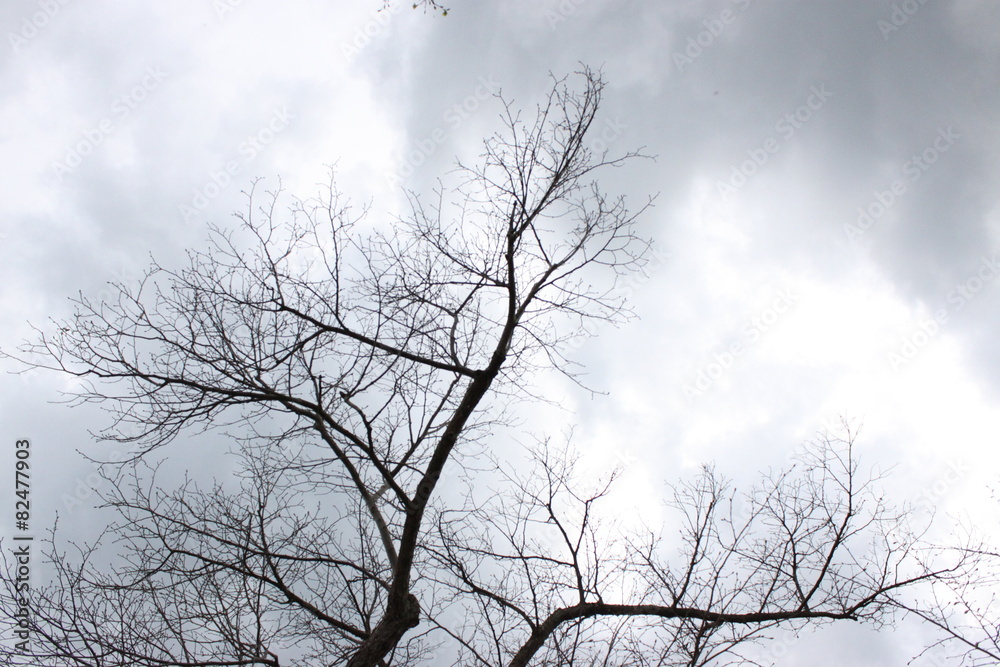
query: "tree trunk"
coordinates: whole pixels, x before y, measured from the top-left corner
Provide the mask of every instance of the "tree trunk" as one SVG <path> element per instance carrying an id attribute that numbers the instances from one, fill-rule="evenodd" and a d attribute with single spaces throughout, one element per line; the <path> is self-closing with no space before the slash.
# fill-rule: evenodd
<path id="1" fill-rule="evenodd" d="M 420 607 L 417 599 L 412 593 L 407 593 L 400 604 L 389 604 L 386 614 L 348 662 L 346 667 L 378 667 L 385 656 L 398 646 L 406 632 L 419 624 L 420 614 Z"/>

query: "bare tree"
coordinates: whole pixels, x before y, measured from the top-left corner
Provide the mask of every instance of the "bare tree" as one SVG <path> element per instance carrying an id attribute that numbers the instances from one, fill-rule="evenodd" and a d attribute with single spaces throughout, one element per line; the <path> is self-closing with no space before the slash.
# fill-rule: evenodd
<path id="1" fill-rule="evenodd" d="M 188 268 L 176 271 L 154 265 L 138 286 L 119 285 L 116 299 L 97 304 L 81 296 L 72 320 L 57 323 L 18 355 L 29 366 L 51 368 L 79 379 L 78 400 L 106 405 L 115 418 L 102 437 L 134 446 L 129 463 L 108 469 L 116 560 L 104 563 L 97 543 L 68 554 L 53 537 L 49 555 L 56 580 L 31 592 L 33 655 L 3 649 L 7 663 L 58 666 L 410 665 L 443 660 L 437 649 L 454 646 L 456 665 L 707 664 L 774 627 L 846 619 L 886 622 L 902 587 L 962 576 L 967 560 L 929 567 L 916 537 L 875 497 L 847 447 L 820 447 L 799 477 L 779 476 L 752 495 L 745 515 L 726 508 L 732 497 L 712 471 L 676 491 L 675 504 L 685 518 L 680 562 L 668 559 L 659 536 L 608 541 L 595 511 L 607 489 L 582 492 L 565 457 L 542 447 L 534 474 L 508 467 L 502 492 L 452 508 L 438 500 L 444 468 L 470 475 L 488 461 L 489 430 L 506 421 L 505 406 L 486 399 L 530 396 L 530 374 L 548 366 L 571 374 L 564 347 L 593 318 L 619 322 L 629 314 L 613 290 L 615 278 L 640 267 L 646 244 L 632 232 L 636 214 L 597 187 L 594 170 L 622 165 L 637 153 L 614 158 L 588 150 L 586 138 L 600 104 L 603 81 L 588 69 L 577 91 L 561 80 L 527 123 L 505 103 L 503 133 L 488 139 L 479 165 L 465 168 L 452 205 L 441 192 L 432 206 L 412 197 L 412 214 L 387 230 L 358 234 L 365 211 L 355 214 L 331 184 L 319 198 L 279 211 L 280 189 L 263 197 L 253 188 L 238 230 L 215 229 L 209 249 L 192 251 Z M 159 484 L 153 451 L 199 428 L 233 431 L 243 463 L 237 485 L 202 486 L 190 480 L 171 492 Z M 2 605 L 12 611 L 17 593 L 8 570 Z M 446 620 L 457 611 L 467 622 Z"/>
<path id="2" fill-rule="evenodd" d="M 413 9 L 421 8 L 425 12 L 430 11 L 434 13 L 440 12 L 442 16 L 447 16 L 449 9 L 435 0 L 413 0 L 411 3 Z M 387 8 L 392 4 L 391 0 L 383 0 L 383 10 Z"/>
<path id="3" fill-rule="evenodd" d="M 677 485 L 668 504 L 680 518 L 674 537 L 652 532 L 638 537 L 602 523 L 597 506 L 607 495 L 615 475 L 589 487 L 574 477 L 573 457 L 554 452 L 547 446 L 536 450 L 534 474 L 507 468 L 510 494 L 478 497 L 471 491 L 467 507 L 440 512 L 437 543 L 429 548 L 449 578 L 439 581 L 457 592 L 449 604 L 461 603 L 475 622 L 457 631 L 446 629 L 465 649 L 463 665 L 661 665 L 756 664 L 745 650 L 779 627 L 793 630 L 839 620 L 863 621 L 879 626 L 892 622 L 898 612 L 917 609 L 906 595 L 915 588 L 927 593 L 926 584 L 955 585 L 970 581 L 977 557 L 961 550 L 936 548 L 922 542 L 907 513 L 893 510 L 884 502 L 876 474 L 862 474 L 853 452 L 854 434 L 847 428 L 845 439 L 825 437 L 804 447 L 794 467 L 767 475 L 759 486 L 741 496 L 709 466 L 696 479 Z"/>
<path id="4" fill-rule="evenodd" d="M 997 599 L 997 591 L 1000 584 L 1000 553 L 995 545 L 987 546 L 981 540 L 968 537 L 973 531 L 965 529 L 964 545 L 961 550 L 976 566 L 976 577 L 948 578 L 933 582 L 920 601 L 911 600 L 904 604 L 907 611 L 915 615 L 937 631 L 936 640 L 927 647 L 925 653 L 932 651 L 967 667 L 985 667 L 1000 664 L 1000 606 Z"/>

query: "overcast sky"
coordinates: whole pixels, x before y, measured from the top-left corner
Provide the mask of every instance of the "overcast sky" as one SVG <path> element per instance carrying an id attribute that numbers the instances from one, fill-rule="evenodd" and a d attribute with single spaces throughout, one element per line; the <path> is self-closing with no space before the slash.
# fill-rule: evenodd
<path id="1" fill-rule="evenodd" d="M 0 307 L 5 314 L 0 349 L 10 349 L 28 334 L 27 325 L 67 314 L 73 293 L 107 294 L 107 280 L 135 280 L 152 253 L 164 265 L 179 265 L 185 248 L 204 243 L 208 222 L 226 226 L 255 176 L 307 197 L 335 162 L 341 187 L 357 204 L 372 203 L 372 225 L 403 209 L 403 187 L 427 194 L 459 156 L 475 157 L 482 137 L 498 129 L 496 92 L 529 111 L 557 77 L 586 65 L 603 70 L 608 86 L 594 140 L 620 153 L 640 147 L 655 157 L 606 174 L 605 187 L 640 204 L 651 193 L 659 196 L 639 224 L 657 248 L 646 274 L 629 286 L 638 320 L 619 329 L 609 328 L 574 353 L 600 396 L 592 397 L 552 377 L 540 382 L 567 407 L 533 429 L 575 427 L 576 441 L 597 468 L 610 460 L 625 464 L 640 516 L 657 517 L 663 484 L 713 461 L 734 478 L 783 463 L 797 445 L 843 415 L 865 425 L 859 443 L 865 461 L 895 468 L 889 484 L 898 500 L 937 506 L 940 517 L 968 512 L 977 523 L 997 520 L 1000 396 L 1000 199 L 1000 4 L 988 1 L 566 0 L 452 1 L 447 17 L 411 10 L 408 2 L 379 13 L 380 1 L 174 0 L 159 4 L 99 0 L 7 0 L 0 8 L 6 43 L 0 46 L 0 183 Z M 91 471 L 73 450 L 92 447 L 88 431 L 105 423 L 96 410 L 50 405 L 64 379 L 37 373 L 2 377 L 1 437 L 30 438 L 35 447 L 36 520 L 42 524 L 57 510 L 78 528 L 98 519 L 64 501 Z M 905 633 L 876 635 L 847 629 L 793 644 L 778 664 L 904 664 L 912 641 Z M 850 635 L 853 643 L 826 654 L 803 648 Z"/>

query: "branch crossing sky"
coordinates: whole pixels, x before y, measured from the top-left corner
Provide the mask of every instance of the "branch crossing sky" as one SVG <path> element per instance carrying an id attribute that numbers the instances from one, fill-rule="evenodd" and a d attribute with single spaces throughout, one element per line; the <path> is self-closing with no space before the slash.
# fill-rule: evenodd
<path id="1" fill-rule="evenodd" d="M 38 326 L 69 313 L 68 295 L 108 296 L 108 281 L 136 282 L 152 255 L 163 265 L 177 265 L 206 238 L 207 223 L 228 225 L 253 177 L 302 197 L 313 195 L 331 163 L 358 210 L 371 204 L 365 228 L 384 226 L 406 208 L 405 187 L 428 197 L 458 159 L 475 161 L 482 138 L 499 129 L 499 92 L 529 114 L 556 77 L 585 65 L 602 69 L 608 86 L 591 147 L 620 153 L 640 147 L 656 158 L 606 173 L 603 184 L 640 206 L 647 195 L 659 193 L 640 230 L 656 242 L 646 272 L 622 282 L 640 319 L 619 329 L 594 327 L 596 337 L 574 350 L 594 397 L 552 376 L 537 380 L 566 410 L 531 410 L 532 429 L 557 435 L 568 427 L 596 470 L 612 462 L 626 466 L 627 493 L 616 501 L 658 521 L 664 485 L 710 461 L 738 481 L 752 481 L 757 470 L 784 465 L 799 443 L 846 417 L 864 425 L 859 442 L 864 463 L 893 469 L 887 483 L 893 497 L 954 524 L 949 514 L 993 530 L 998 519 L 1000 379 L 1000 5 L 986 0 L 813 1 L 455 0 L 444 17 L 399 3 L 379 12 L 380 2 L 181 0 L 154 4 L 71 0 L 12 0 L 0 6 L 0 156 L 0 308 L 5 313 L 0 348 L 9 350 Z M 105 423 L 97 410 L 48 404 L 69 381 L 35 372 L 3 377 L 0 436 L 36 443 L 39 522 L 59 511 L 70 530 L 85 534 L 101 522 L 84 508 L 93 498 L 93 467 L 72 451 L 96 452 L 88 431 Z M 877 636 L 847 628 L 784 644 L 785 658 L 820 656 L 808 664 L 904 664 L 911 630 Z M 848 636 L 852 645 L 820 653 Z"/>

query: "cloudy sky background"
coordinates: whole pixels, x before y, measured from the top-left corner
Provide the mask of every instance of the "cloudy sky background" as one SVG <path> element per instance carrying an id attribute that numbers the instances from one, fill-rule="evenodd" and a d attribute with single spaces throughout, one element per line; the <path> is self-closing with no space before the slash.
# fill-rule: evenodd
<path id="1" fill-rule="evenodd" d="M 204 244 L 208 221 L 227 226 L 254 176 L 308 197 L 335 162 L 340 186 L 359 206 L 371 202 L 373 226 L 405 210 L 404 187 L 426 194 L 460 157 L 474 158 L 484 136 L 498 129 L 496 91 L 528 111 L 550 87 L 550 73 L 563 76 L 585 64 L 603 70 L 608 85 L 595 137 L 617 153 L 641 147 L 655 157 L 606 174 L 605 187 L 636 202 L 659 193 L 639 225 L 658 248 L 646 274 L 630 286 L 637 322 L 606 330 L 574 352 L 591 387 L 607 394 L 593 397 L 552 376 L 538 381 L 566 410 L 532 413 L 531 429 L 560 433 L 570 424 L 590 466 L 624 463 L 631 494 L 615 501 L 657 521 L 665 483 L 712 461 L 736 480 L 752 480 L 754 471 L 783 464 L 798 444 L 845 416 L 865 425 L 858 445 L 864 461 L 895 469 L 887 484 L 897 500 L 935 505 L 941 518 L 962 514 L 989 530 L 998 518 L 1000 391 L 1000 279 L 1000 5 L 982 0 L 939 2 L 750 1 L 453 0 L 447 18 L 401 7 L 378 13 L 380 2 L 178 0 L 153 6 L 105 1 L 13 1 L 0 7 L 5 40 L 0 66 L 0 180 L 0 306 L 5 314 L 0 349 L 10 350 L 29 334 L 28 324 L 68 315 L 70 294 L 106 295 L 108 280 L 135 281 L 153 253 L 161 265 L 180 265 L 185 248 Z M 98 410 L 50 405 L 65 379 L 35 373 L 3 377 L 0 432 L 6 440 L 32 440 L 36 531 L 58 511 L 71 529 L 83 533 L 100 525 L 99 517 L 64 501 L 92 471 L 73 451 L 95 451 L 88 431 L 106 422 Z M 878 636 L 847 627 L 802 640 L 781 654 L 779 664 L 903 664 L 914 641 L 908 630 Z"/>

